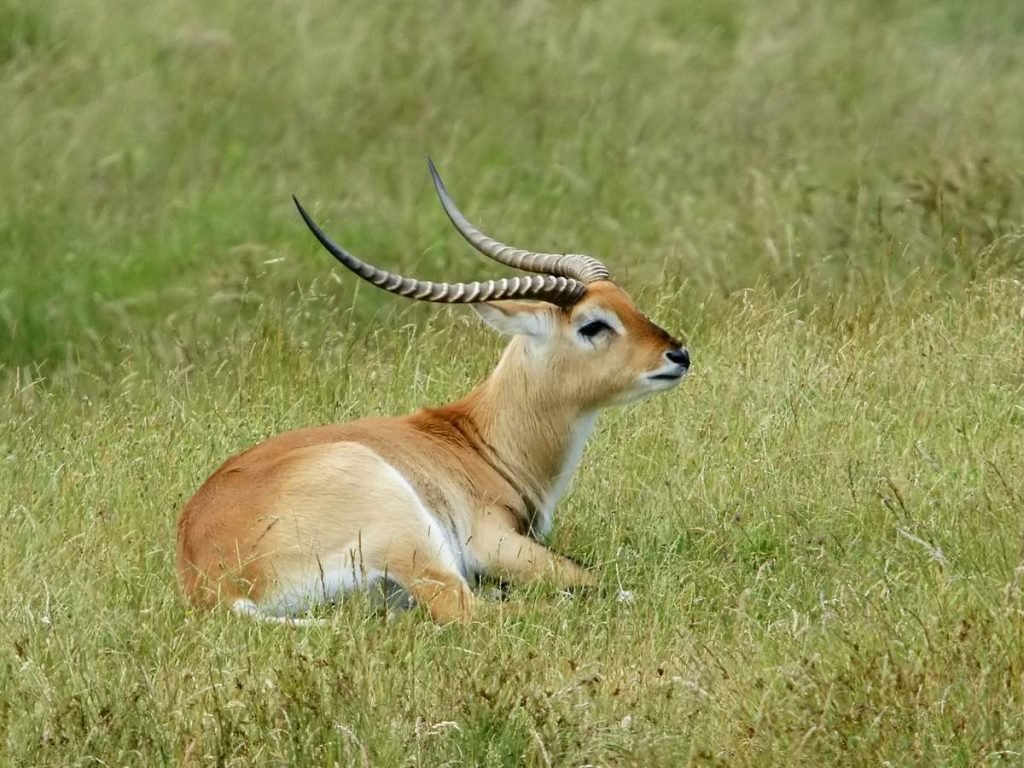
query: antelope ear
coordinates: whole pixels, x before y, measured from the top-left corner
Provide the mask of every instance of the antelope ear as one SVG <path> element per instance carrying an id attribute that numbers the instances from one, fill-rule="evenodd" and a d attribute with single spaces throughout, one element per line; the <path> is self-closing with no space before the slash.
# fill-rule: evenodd
<path id="1" fill-rule="evenodd" d="M 504 335 L 524 335 L 536 339 L 543 339 L 549 337 L 554 327 L 554 309 L 547 304 L 512 301 L 500 301 L 470 305 L 488 325 Z"/>

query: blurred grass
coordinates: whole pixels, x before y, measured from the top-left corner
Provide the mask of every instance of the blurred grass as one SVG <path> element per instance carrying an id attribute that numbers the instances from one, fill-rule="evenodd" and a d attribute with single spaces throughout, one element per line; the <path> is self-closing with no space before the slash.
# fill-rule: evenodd
<path id="1" fill-rule="evenodd" d="M 1024 753 L 1021 566 L 1024 435 L 1024 144 L 1024 7 L 1012 2 L 664 2 L 246 3 L 0 0 L 0 444 L 0 746 L 5 764 L 645 765 L 1016 764 Z M 500 346 L 463 313 L 400 302 L 355 284 L 317 250 L 289 203 L 294 191 L 354 253 L 426 277 L 480 277 L 495 272 L 452 234 L 428 184 L 425 155 L 434 156 L 461 207 L 493 235 L 530 247 L 590 252 L 604 259 L 658 321 L 688 337 L 696 368 L 681 392 L 605 417 L 557 522 L 554 547 L 595 563 L 608 590 L 632 589 L 633 606 L 599 595 L 568 603 L 544 591 L 514 591 L 511 608 L 492 604 L 470 628 L 437 630 L 414 614 L 386 624 L 357 600 L 340 607 L 328 631 L 286 632 L 187 612 L 173 583 L 173 522 L 179 506 L 225 456 L 281 429 L 449 401 L 487 374 Z"/>
<path id="2" fill-rule="evenodd" d="M 487 269 L 454 242 L 432 196 L 422 159 L 435 156 L 463 207 L 499 235 L 541 248 L 594 250 L 639 284 L 666 274 L 686 276 L 696 294 L 737 289 L 758 280 L 783 289 L 799 278 L 822 290 L 874 292 L 924 266 L 934 266 L 956 288 L 978 268 L 977 252 L 1017 225 L 1022 196 L 1024 109 L 1019 104 L 1022 12 L 1014 3 L 876 3 L 862 4 L 652 3 L 629 8 L 610 3 L 429 4 L 280 2 L 256 12 L 241 3 L 139 5 L 109 0 L 6 2 L 0 91 L 2 175 L 0 359 L 13 366 L 119 354 L 115 340 L 137 328 L 172 327 L 181 316 L 202 321 L 188 330 L 203 338 L 218 319 L 240 312 L 238 295 L 279 296 L 329 269 L 299 227 L 288 196 L 293 192 L 315 204 L 338 237 L 359 253 L 426 274 L 480 274 Z M 360 309 L 384 301 L 367 295 Z"/>

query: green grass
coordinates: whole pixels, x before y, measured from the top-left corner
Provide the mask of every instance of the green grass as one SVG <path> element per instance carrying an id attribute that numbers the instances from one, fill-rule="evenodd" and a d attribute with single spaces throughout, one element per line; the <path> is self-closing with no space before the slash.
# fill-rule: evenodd
<path id="1" fill-rule="evenodd" d="M 1018 765 L 1024 758 L 1024 333 L 1024 9 L 1013 1 L 542 3 L 130 3 L 123 0 L 0 0 L 0 602 L 0 765 Z M 569 602 L 549 589 L 515 590 L 468 627 L 438 629 L 416 611 L 386 622 L 358 598 L 339 606 L 326 629 L 286 630 L 188 610 L 173 576 L 174 523 L 179 507 L 224 457 L 282 429 L 447 402 L 485 376 L 501 348 L 466 312 L 413 305 L 357 285 L 314 246 L 288 200 L 294 191 L 356 254 L 424 276 L 482 277 L 495 271 L 458 241 L 433 198 L 423 158 L 433 155 L 460 205 L 494 235 L 538 248 L 589 252 L 604 259 L 656 320 L 687 338 L 696 368 L 680 391 L 604 418 L 556 520 L 553 547 L 594 564 L 605 589 Z"/>

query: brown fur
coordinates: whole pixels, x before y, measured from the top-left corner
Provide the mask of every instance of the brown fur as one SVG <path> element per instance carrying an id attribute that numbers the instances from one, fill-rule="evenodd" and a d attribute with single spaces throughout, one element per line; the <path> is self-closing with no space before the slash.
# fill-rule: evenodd
<path id="1" fill-rule="evenodd" d="M 480 309 L 493 324 L 503 325 L 524 318 L 547 323 L 548 334 L 540 345 L 520 336 L 514 337 L 493 374 L 464 398 L 447 406 L 423 409 L 405 417 L 363 419 L 346 424 L 302 429 L 280 434 L 237 455 L 222 464 L 186 504 L 178 520 L 177 572 L 184 592 L 197 606 L 236 605 L 239 600 L 272 605 L 284 595 L 307 594 L 319 577 L 325 600 L 334 596 L 328 581 L 367 575 L 384 575 L 402 586 L 440 622 L 469 618 L 474 598 L 466 583 L 466 571 L 527 580 L 546 577 L 570 587 L 591 584 L 591 575 L 538 543 L 536 525 L 567 466 L 576 426 L 595 410 L 636 394 L 638 377 L 663 365 L 665 353 L 680 344 L 646 318 L 618 286 L 605 282 L 592 285 L 583 300 L 571 308 L 509 302 Z M 600 339 L 591 348 L 581 346 L 574 323 L 594 312 L 614 313 L 625 333 Z"/>

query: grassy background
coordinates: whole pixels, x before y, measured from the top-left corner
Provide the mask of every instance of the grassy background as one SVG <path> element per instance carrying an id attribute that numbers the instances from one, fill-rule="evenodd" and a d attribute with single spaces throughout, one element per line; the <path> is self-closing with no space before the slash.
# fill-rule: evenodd
<path id="1" fill-rule="evenodd" d="M 1024 758 L 1024 268 L 1024 7 L 1015 2 L 602 2 L 244 3 L 0 0 L 0 624 L 0 763 L 14 765 L 174 764 L 537 765 L 1019 764 Z M 517 591 L 467 628 L 436 629 L 415 612 L 386 623 L 358 599 L 339 607 L 328 630 L 290 631 L 188 612 L 173 579 L 173 525 L 179 506 L 223 457 L 281 429 L 448 401 L 486 375 L 500 348 L 465 312 L 412 305 L 359 286 L 318 252 L 289 203 L 293 191 L 357 254 L 427 277 L 492 275 L 494 270 L 457 241 L 434 200 L 423 157 L 433 155 L 461 206 L 495 235 L 530 247 L 594 252 L 659 321 L 689 340 L 695 373 L 679 392 L 605 417 L 556 522 L 554 548 L 594 562 L 609 593 L 568 601 L 545 590 Z M 635 592 L 633 605 L 611 598 L 618 587 Z"/>

